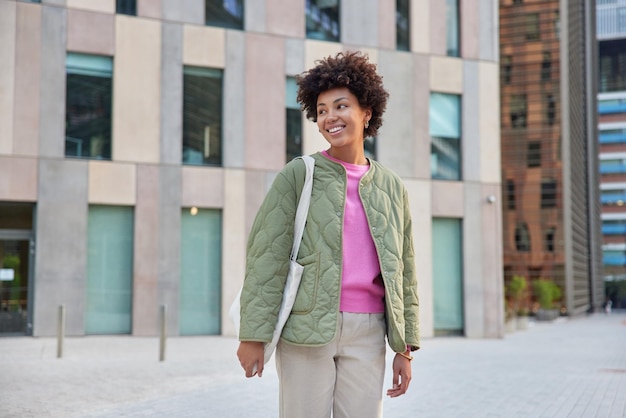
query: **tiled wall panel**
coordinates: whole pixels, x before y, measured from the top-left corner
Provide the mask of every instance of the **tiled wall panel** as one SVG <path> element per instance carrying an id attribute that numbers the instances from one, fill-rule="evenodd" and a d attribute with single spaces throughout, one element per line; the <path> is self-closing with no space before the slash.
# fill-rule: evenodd
<path id="1" fill-rule="evenodd" d="M 286 124 L 285 102 L 286 80 L 284 69 L 285 56 L 284 43 L 281 39 L 269 36 L 248 34 L 246 38 L 246 70 L 245 74 L 246 98 L 245 103 L 246 125 L 246 166 L 250 168 L 276 170 L 282 167 L 285 163 L 286 132 L 285 128 Z"/>
<path id="2" fill-rule="evenodd" d="M 37 200 L 37 160 L 34 158 L 11 157 L 0 156 L 0 200 L 14 201 L 33 202 Z"/>
<path id="3" fill-rule="evenodd" d="M 66 9 L 50 6 L 42 6 L 41 80 L 40 85 L 40 124 L 39 155 L 42 157 L 63 158 L 65 146 L 65 118 L 66 50 L 67 14 Z"/>
<path id="4" fill-rule="evenodd" d="M 161 26 L 159 22 L 116 15 L 116 53 L 114 61 L 113 116 L 113 137 L 112 150 L 113 160 L 127 162 L 159 162 L 160 154 L 160 120 L 161 76 L 160 72 L 161 58 Z"/>
<path id="5" fill-rule="evenodd" d="M 40 103 L 39 99 L 41 74 L 41 36 L 42 11 L 39 5 L 17 2 L 17 24 L 15 56 L 14 112 L 14 127 L 13 154 L 24 156 L 37 156 L 39 149 L 39 135 Z"/>
<path id="6" fill-rule="evenodd" d="M 37 239 L 35 260 L 36 266 L 34 284 L 34 321 L 33 328 L 35 336 L 52 336 L 56 334 L 58 306 L 65 305 L 66 312 L 66 335 L 84 335 L 84 321 L 87 265 L 87 221 L 88 165 L 87 161 L 40 159 L 39 166 L 36 239 Z"/>
<path id="7" fill-rule="evenodd" d="M 68 51 L 111 56 L 115 55 L 115 23 L 114 14 L 98 13 L 73 9 L 69 9 L 67 13 L 68 24 L 67 41 L 67 49 Z"/>
<path id="8" fill-rule="evenodd" d="M 16 37 L 17 26 L 16 23 L 16 2 L 0 1 L 0 154 L 7 155 L 13 153 L 14 109 L 14 93 Z"/>
<path id="9" fill-rule="evenodd" d="M 132 329 L 133 335 L 155 335 L 158 331 L 159 318 L 158 289 L 159 254 L 160 182 L 158 165 L 138 165 L 137 170 L 137 199 L 135 209 L 133 269 L 133 294 Z"/>
<path id="10" fill-rule="evenodd" d="M 203 208 L 221 208 L 224 204 L 224 170 L 219 168 L 213 168 L 185 166 L 182 169 L 182 178 L 181 197 L 183 207 L 191 207 L 195 206 Z"/>
<path id="11" fill-rule="evenodd" d="M 88 200 L 90 204 L 99 204 L 126 205 L 131 206 L 136 203 L 136 165 L 124 163 L 117 163 L 101 161 L 89 161 L 89 184 Z"/>
<path id="12" fill-rule="evenodd" d="M 116 10 L 116 0 L 66 0 L 66 6 L 69 8 L 79 9 L 111 14 L 114 14 Z"/>

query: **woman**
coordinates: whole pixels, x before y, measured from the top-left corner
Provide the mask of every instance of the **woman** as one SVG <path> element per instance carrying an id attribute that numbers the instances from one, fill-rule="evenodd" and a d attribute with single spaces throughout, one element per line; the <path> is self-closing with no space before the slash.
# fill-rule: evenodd
<path id="1" fill-rule="evenodd" d="M 386 395 L 396 397 L 406 393 L 411 379 L 411 351 L 419 349 L 418 301 L 410 214 L 407 193 L 399 177 L 375 161 L 365 157 L 364 138 L 378 133 L 388 96 L 374 65 L 359 52 L 347 52 L 318 61 L 316 66 L 297 78 L 299 102 L 308 119 L 317 123 L 320 132 L 331 147 L 313 155 L 315 166 L 312 196 L 305 230 L 298 257 L 304 271 L 296 300 L 277 347 L 276 362 L 280 384 L 280 417 L 297 418 L 335 417 L 381 417 L 385 362 L 385 335 L 391 349 L 397 352 L 393 361 L 393 383 Z M 305 175 L 304 163 L 298 158 L 287 164 L 274 181 L 255 219 L 248 243 L 246 275 L 241 298 L 241 315 L 240 344 L 237 354 L 247 377 L 263 373 L 263 345 L 270 341 L 282 296 L 292 242 L 295 211 Z"/>

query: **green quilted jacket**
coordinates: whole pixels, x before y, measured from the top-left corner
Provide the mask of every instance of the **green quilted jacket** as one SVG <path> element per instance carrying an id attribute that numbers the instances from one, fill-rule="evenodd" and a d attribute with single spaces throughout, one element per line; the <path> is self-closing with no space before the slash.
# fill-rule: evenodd
<path id="1" fill-rule="evenodd" d="M 335 337 L 338 318 L 342 270 L 342 231 L 347 179 L 344 167 L 318 153 L 312 156 L 316 161 L 311 201 L 305 229 L 297 260 L 305 269 L 291 314 L 283 330 L 281 338 L 291 343 L 309 346 L 320 346 L 330 343 Z M 406 190 L 400 178 L 375 161 L 370 160 L 370 168 L 360 181 L 360 194 L 378 254 L 384 284 L 388 343 L 394 352 L 405 352 L 407 345 L 419 349 L 418 300 L 411 221 Z M 247 245 L 246 274 L 241 299 L 240 341 L 270 342 L 276 322 L 287 273 L 292 242 L 295 211 L 305 177 L 305 167 L 302 159 L 295 159 L 287 164 L 275 179 L 262 204 L 254 221 Z"/>

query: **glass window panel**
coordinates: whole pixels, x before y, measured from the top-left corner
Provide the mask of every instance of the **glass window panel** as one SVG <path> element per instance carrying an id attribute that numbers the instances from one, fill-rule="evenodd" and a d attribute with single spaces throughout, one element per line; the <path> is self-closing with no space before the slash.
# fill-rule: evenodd
<path id="1" fill-rule="evenodd" d="M 306 0 L 306 5 L 305 9 L 306 17 L 306 34 L 307 38 L 312 39 L 322 40 L 335 42 L 339 42 L 340 38 L 340 0 Z"/>
<path id="2" fill-rule="evenodd" d="M 131 332 L 132 287 L 133 265 L 133 208 L 129 207 L 103 206 L 90 206 L 88 217 L 88 240 L 87 285 L 85 325 L 87 334 L 127 334 Z"/>
<path id="3" fill-rule="evenodd" d="M 462 259 L 461 220 L 455 219 L 435 218 L 432 222 L 433 278 L 434 320 L 435 333 L 462 333 L 464 328 L 463 301 L 463 276 Z"/>
<path id="4" fill-rule="evenodd" d="M 531 168 L 534 167 L 541 167 L 541 143 L 538 141 L 528 142 L 527 159 L 527 167 Z"/>
<path id="5" fill-rule="evenodd" d="M 120 14 L 133 15 L 133 16 L 137 14 L 136 7 L 136 0 L 116 0 L 116 13 Z"/>
<path id="6" fill-rule="evenodd" d="M 65 155 L 69 157 L 100 159 L 111 160 L 112 84 L 112 59 L 108 57 L 80 54 L 68 53 L 66 61 L 66 128 Z"/>
<path id="7" fill-rule="evenodd" d="M 374 160 L 378 159 L 377 158 L 377 137 L 368 137 L 364 139 L 364 146 L 365 156 Z"/>
<path id="8" fill-rule="evenodd" d="M 533 13 L 525 15 L 526 36 L 526 40 L 533 41 L 539 40 L 540 38 L 539 17 L 539 13 Z"/>
<path id="9" fill-rule="evenodd" d="M 189 208 L 182 210 L 181 231 L 181 267 L 180 302 L 180 335 L 215 335 L 221 333 L 221 212 L 217 210 Z"/>
<path id="10" fill-rule="evenodd" d="M 557 185 L 555 179 L 542 179 L 541 188 L 541 208 L 551 208 L 556 207 L 556 197 Z"/>
<path id="11" fill-rule="evenodd" d="M 516 250 L 522 252 L 529 252 L 531 249 L 531 243 L 529 230 L 527 225 L 524 221 L 517 224 L 515 231 L 515 242 Z"/>
<path id="12" fill-rule="evenodd" d="M 525 94 L 512 94 L 510 101 L 510 122 L 512 128 L 522 128 L 526 127 L 527 123 L 527 103 Z"/>
<path id="13" fill-rule="evenodd" d="M 302 114 L 299 103 L 296 101 L 298 88 L 294 77 L 288 77 L 286 81 L 286 161 L 290 161 L 296 157 L 302 155 Z"/>
<path id="14" fill-rule="evenodd" d="M 515 184 L 513 180 L 507 180 L 506 183 L 506 187 L 505 194 L 507 201 L 507 209 L 512 210 L 516 209 L 516 193 Z"/>
<path id="15" fill-rule="evenodd" d="M 460 180 L 461 158 L 460 153 L 461 149 L 460 145 L 461 135 L 461 119 L 460 96 L 456 95 L 437 93 L 431 93 L 430 99 L 429 122 L 429 127 L 431 139 L 431 174 L 432 178 L 441 179 L 456 180 Z"/>
<path id="16" fill-rule="evenodd" d="M 398 50 L 409 51 L 410 49 L 410 0 L 396 0 L 396 41 Z"/>
<path id="17" fill-rule="evenodd" d="M 459 57 L 460 48 L 459 35 L 459 15 L 458 0 L 446 0 L 446 36 L 447 54 L 448 56 Z"/>
<path id="18" fill-rule="evenodd" d="M 223 74 L 222 70 L 196 67 L 185 67 L 183 78 L 183 130 L 182 159 L 184 164 L 195 165 L 222 165 L 222 84 Z"/>
<path id="19" fill-rule="evenodd" d="M 215 26 L 233 29 L 243 30 L 244 26 L 244 0 L 205 0 L 205 19 L 206 25 Z"/>

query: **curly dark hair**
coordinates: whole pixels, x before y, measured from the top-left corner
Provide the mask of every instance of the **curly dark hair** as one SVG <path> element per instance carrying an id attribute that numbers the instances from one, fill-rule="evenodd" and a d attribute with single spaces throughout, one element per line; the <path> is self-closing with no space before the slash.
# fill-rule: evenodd
<path id="1" fill-rule="evenodd" d="M 383 87 L 382 78 L 376 71 L 376 65 L 369 62 L 368 55 L 358 52 L 340 52 L 334 57 L 330 56 L 322 60 L 316 60 L 316 66 L 296 77 L 296 82 L 299 88 L 297 99 L 308 119 L 317 122 L 317 101 L 319 94 L 331 89 L 339 87 L 347 87 L 351 93 L 355 95 L 361 107 L 372 109 L 372 115 L 369 121 L 369 127 L 364 130 L 364 137 L 376 136 L 383 121 L 382 116 L 385 110 L 389 94 Z"/>

